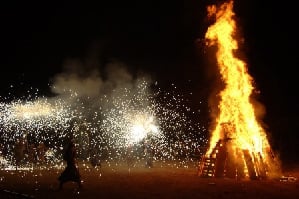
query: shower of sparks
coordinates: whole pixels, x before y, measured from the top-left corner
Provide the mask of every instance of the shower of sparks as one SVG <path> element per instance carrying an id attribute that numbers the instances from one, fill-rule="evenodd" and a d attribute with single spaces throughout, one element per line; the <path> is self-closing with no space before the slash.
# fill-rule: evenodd
<path id="1" fill-rule="evenodd" d="M 134 146 L 137 154 L 141 152 L 142 145 L 146 141 L 150 140 L 154 153 L 154 158 L 162 160 L 168 159 L 170 160 L 190 158 L 197 153 L 198 147 L 204 143 L 205 139 L 203 135 L 204 129 L 197 124 L 193 124 L 186 114 L 192 111 L 183 104 L 184 100 L 181 96 L 168 93 L 164 93 L 160 90 L 154 93 L 150 92 L 149 86 L 147 82 L 142 81 L 138 83 L 135 90 L 128 90 L 124 88 L 121 90 L 117 90 L 117 97 L 114 97 L 111 103 L 109 103 L 110 107 L 104 111 L 101 129 L 105 142 L 104 150 L 111 151 L 118 157 L 121 157 L 128 146 Z M 109 149 L 111 145 L 114 149 Z"/>
<path id="2" fill-rule="evenodd" d="M 25 102 L 18 100 L 19 101 L 14 101 L 8 104 L 6 103 L 0 103 L 1 119 L 1 123 L 3 130 L 12 129 L 18 131 L 23 130 L 38 129 L 40 130 L 46 127 L 55 126 L 61 126 L 65 125 L 72 119 L 70 113 L 65 105 L 60 101 L 55 101 L 53 104 L 46 99 L 38 99 L 34 101 L 25 101 Z"/>
<path id="3" fill-rule="evenodd" d="M 39 143 L 44 143 L 54 148 L 48 150 L 53 150 L 58 154 L 59 150 L 62 146 L 61 139 L 66 136 L 71 120 L 73 120 L 74 116 L 69 108 L 60 100 L 55 100 L 51 101 L 44 98 L 37 98 L 34 100 L 18 100 L 7 103 L 0 103 L 0 129 L 1 133 L 0 138 L 1 142 L 1 153 L 0 155 L 4 157 L 6 161 L 6 165 L 14 164 L 16 157 L 15 158 L 18 148 L 17 143 L 23 144 L 23 148 L 19 148 L 27 152 L 27 158 L 36 151 L 29 151 L 30 147 L 37 149 Z"/>
<path id="4" fill-rule="evenodd" d="M 89 161 L 95 157 L 105 161 L 124 160 L 127 148 L 133 146 L 136 158 L 140 159 L 144 156 L 143 151 L 144 143 L 150 141 L 153 151 L 153 158 L 157 160 L 175 160 L 184 161 L 193 157 L 197 160 L 199 146 L 206 144 L 205 128 L 196 123 L 192 123 L 191 119 L 186 115 L 192 112 L 184 103 L 183 96 L 163 92 L 159 89 L 154 93 L 150 88 L 150 84 L 143 80 L 138 80 L 133 87 L 121 87 L 92 101 L 88 98 L 80 98 L 75 92 L 69 91 L 70 97 L 66 98 L 57 96 L 53 98 L 37 97 L 33 99 L 31 94 L 29 100 L 13 100 L 9 102 L 1 102 L 0 106 L 1 154 L 0 152 L 1 167 L 13 168 L 16 163 L 18 147 L 17 143 L 21 143 L 25 153 L 21 163 L 25 168 L 37 162 L 51 164 L 56 167 L 61 167 L 62 163 L 61 155 L 67 139 L 72 138 L 76 141 L 78 152 L 78 158 L 84 161 Z M 43 158 L 39 157 L 39 150 L 43 150 Z M 44 144 L 44 149 L 40 148 L 40 143 Z"/>

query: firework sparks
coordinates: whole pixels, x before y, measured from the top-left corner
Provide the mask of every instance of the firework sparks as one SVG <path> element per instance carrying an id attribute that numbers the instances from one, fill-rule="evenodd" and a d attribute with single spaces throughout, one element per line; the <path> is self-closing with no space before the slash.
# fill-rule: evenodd
<path id="1" fill-rule="evenodd" d="M 184 106 L 182 97 L 167 93 L 163 93 L 160 91 L 153 93 L 149 90 L 149 86 L 147 82 L 141 82 L 137 84 L 137 88 L 133 94 L 131 90 L 124 89 L 121 91 L 115 91 L 116 93 L 123 93 L 113 100 L 112 106 L 105 113 L 102 128 L 106 138 L 105 140 L 113 143 L 114 149 L 119 149 L 118 155 L 121 156 L 121 151 L 129 145 L 135 144 L 139 144 L 145 139 L 150 138 L 155 149 L 155 159 L 175 159 L 180 156 L 189 156 L 196 151 L 198 146 L 204 143 L 204 138 L 202 133 L 205 129 L 200 129 L 197 125 L 192 123 L 185 114 L 191 110 Z"/>
<path id="2" fill-rule="evenodd" d="M 130 145 L 131 144 L 137 143 L 139 142 L 148 136 L 152 136 L 157 135 L 158 131 L 158 127 L 154 124 L 154 120 L 153 117 L 155 116 L 140 115 L 136 114 L 138 115 L 133 115 L 130 117 L 129 115 L 129 118 L 132 118 L 130 122 L 131 124 L 131 129 L 127 139 Z"/>
<path id="3" fill-rule="evenodd" d="M 26 142 L 27 148 L 33 144 L 37 147 L 40 142 L 46 143 L 48 149 L 44 155 L 48 162 L 56 166 L 61 166 L 60 154 L 63 148 L 64 140 L 70 136 L 74 138 L 78 146 L 79 156 L 82 160 L 87 160 L 96 154 L 108 161 L 123 158 L 124 152 L 129 145 L 135 145 L 136 148 L 141 148 L 144 140 L 151 139 L 155 153 L 155 159 L 177 159 L 189 157 L 197 153 L 198 146 L 202 144 L 206 141 L 203 135 L 204 128 L 199 127 L 199 124 L 193 124 L 186 116 L 191 110 L 184 105 L 182 96 L 171 93 L 164 93 L 159 89 L 154 93 L 150 88 L 150 83 L 145 80 L 137 79 L 133 87 L 129 87 L 125 86 L 115 89 L 110 93 L 93 100 L 92 105 L 89 98 L 83 98 L 74 91 L 68 90 L 69 96 L 66 101 L 65 96 L 52 98 L 37 98 L 33 100 L 15 100 L 9 103 L 0 103 L 1 118 L 0 119 L 0 125 L 2 133 L 1 139 L 5 146 L 6 151 L 3 157 L 11 162 L 10 164 L 14 164 L 15 155 L 13 143 L 18 140 L 22 140 Z M 142 157 L 142 152 L 140 152 L 139 156 Z M 92 148 L 92 155 L 90 152 Z"/>

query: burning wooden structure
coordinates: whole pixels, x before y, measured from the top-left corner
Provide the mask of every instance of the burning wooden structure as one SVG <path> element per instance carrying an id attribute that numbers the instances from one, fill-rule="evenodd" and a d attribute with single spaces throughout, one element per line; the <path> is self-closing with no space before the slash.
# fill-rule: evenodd
<path id="1" fill-rule="evenodd" d="M 217 47 L 216 55 L 217 65 L 222 84 L 221 89 L 213 99 L 217 99 L 217 106 L 211 106 L 212 110 L 213 119 L 211 131 L 210 146 L 204 157 L 203 157 L 199 166 L 199 175 L 203 177 L 218 177 L 241 178 L 260 179 L 272 176 L 278 173 L 280 169 L 278 162 L 273 156 L 266 132 L 261 123 L 261 104 L 254 100 L 254 83 L 253 79 L 249 74 L 245 62 L 236 56 L 238 48 L 235 14 L 233 8 L 233 0 L 229 0 L 219 5 L 212 5 L 207 7 L 208 15 L 214 22 L 208 29 L 205 35 L 207 45 Z"/>
<path id="2" fill-rule="evenodd" d="M 271 170 L 268 165 L 263 158 L 261 153 L 254 153 L 249 150 L 236 147 L 234 138 L 226 137 L 218 141 L 213 149 L 209 155 L 202 156 L 199 166 L 198 175 L 202 177 L 215 177 L 217 178 L 222 177 L 238 179 L 248 178 L 254 180 L 259 179 L 263 179 L 267 178 L 268 174 Z M 275 157 L 269 148 L 268 154 L 275 162 Z M 224 131 L 229 124 L 223 124 Z M 226 135 L 229 133 L 225 133 Z"/>

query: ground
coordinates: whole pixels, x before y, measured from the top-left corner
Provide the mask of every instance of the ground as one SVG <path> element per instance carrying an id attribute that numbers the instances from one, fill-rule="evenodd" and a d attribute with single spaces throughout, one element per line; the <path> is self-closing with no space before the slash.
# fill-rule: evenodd
<path id="1" fill-rule="evenodd" d="M 93 168 L 86 164 L 84 168 L 81 163 L 80 168 L 83 184 L 83 188 L 79 190 L 75 183 L 70 182 L 64 185 L 63 190 L 58 190 L 58 183 L 57 178 L 62 171 L 63 167 L 59 169 L 51 167 L 44 169 L 35 169 L 30 171 L 0 170 L 0 198 L 40 198 L 44 199 L 49 198 L 127 198 L 133 199 L 134 198 L 181 198 L 185 199 L 192 198 L 223 198 L 240 198 L 244 199 L 255 198 L 270 198 L 299 198 L 299 180 L 293 181 L 289 180 L 284 182 L 279 179 L 263 180 L 244 180 L 226 179 L 202 178 L 197 175 L 197 167 L 194 163 L 183 166 L 173 163 L 155 162 L 153 168 L 146 168 L 141 164 L 129 169 L 126 164 L 117 163 L 113 164 L 103 163 L 101 168 Z M 291 176 L 299 179 L 299 167 L 291 169 L 284 171 L 284 176 Z"/>

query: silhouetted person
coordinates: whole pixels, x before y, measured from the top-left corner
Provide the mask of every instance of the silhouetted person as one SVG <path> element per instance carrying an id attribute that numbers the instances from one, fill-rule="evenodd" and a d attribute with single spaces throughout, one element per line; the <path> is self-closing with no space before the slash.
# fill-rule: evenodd
<path id="1" fill-rule="evenodd" d="M 146 161 L 145 167 L 150 168 L 154 167 L 153 166 L 153 150 L 151 145 L 150 140 L 146 140 L 144 144 L 145 145 L 144 148 L 145 146 L 144 150 Z"/>
<path id="2" fill-rule="evenodd" d="M 15 157 L 16 169 L 17 171 L 17 169 L 20 165 L 24 157 L 25 145 L 24 141 L 22 140 L 17 140 L 15 144 L 14 151 L 15 155 L 14 153 Z"/>
<path id="3" fill-rule="evenodd" d="M 42 141 L 37 147 L 37 154 L 38 162 L 41 164 L 45 163 L 45 156 L 47 149 L 44 143 Z"/>
<path id="4" fill-rule="evenodd" d="M 126 159 L 129 170 L 132 166 L 133 168 L 134 162 L 134 156 L 133 145 L 131 144 L 129 144 L 127 148 L 126 155 Z"/>
<path id="5" fill-rule="evenodd" d="M 81 177 L 78 169 L 77 166 L 75 158 L 76 158 L 76 153 L 75 144 L 71 141 L 68 146 L 64 154 L 63 153 L 63 158 L 67 163 L 67 165 L 64 171 L 63 171 L 58 179 L 60 182 L 59 189 L 61 189 L 63 188 L 63 184 L 70 181 L 75 182 L 77 183 L 80 188 L 81 188 Z"/>
<path id="6" fill-rule="evenodd" d="M 92 149 L 90 153 L 91 157 L 90 158 L 90 162 L 91 164 L 94 168 L 97 167 L 101 168 L 101 163 L 100 156 L 97 150 L 93 149 Z"/>
<path id="7" fill-rule="evenodd" d="M 29 144 L 28 147 L 28 161 L 31 163 L 35 164 L 37 160 L 37 153 L 36 155 L 37 151 L 35 150 L 37 150 L 34 144 Z"/>

